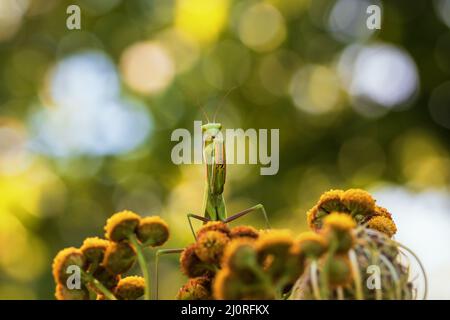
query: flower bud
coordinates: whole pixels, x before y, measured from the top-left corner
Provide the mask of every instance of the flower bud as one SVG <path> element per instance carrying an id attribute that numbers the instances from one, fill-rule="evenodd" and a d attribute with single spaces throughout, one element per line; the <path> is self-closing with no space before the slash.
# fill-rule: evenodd
<path id="1" fill-rule="evenodd" d="M 211 270 L 206 263 L 202 262 L 198 257 L 195 252 L 196 244 L 192 244 L 184 249 L 180 257 L 180 264 L 182 273 L 191 278 L 193 278 L 202 276 L 211 275 L 212 271 Z"/>
<path id="2" fill-rule="evenodd" d="M 177 294 L 176 299 L 179 300 L 207 300 L 211 299 L 211 292 L 210 285 L 211 287 L 210 279 L 206 277 L 199 277 L 195 278 L 189 279 L 187 283 L 181 288 Z"/>
<path id="3" fill-rule="evenodd" d="M 333 212 L 324 218 L 324 233 L 327 238 L 329 243 L 336 242 L 336 252 L 345 252 L 349 250 L 353 245 L 355 241 L 354 239 L 353 230 L 356 226 L 355 222 L 350 215 L 343 213 Z"/>
<path id="4" fill-rule="evenodd" d="M 87 262 L 90 264 L 98 264 L 102 262 L 104 257 L 104 253 L 109 245 L 109 241 L 95 237 L 90 237 L 85 239 L 80 249 L 85 257 Z"/>
<path id="5" fill-rule="evenodd" d="M 85 267 L 86 260 L 83 254 L 79 249 L 72 247 L 60 250 L 53 260 L 52 271 L 54 279 L 57 284 L 65 284 L 70 275 L 67 271 L 70 266 L 77 266 L 81 268 Z"/>
<path id="6" fill-rule="evenodd" d="M 111 272 L 115 274 L 121 274 L 126 272 L 132 267 L 136 260 L 136 253 L 133 247 L 129 243 L 123 242 L 111 242 L 106 250 L 103 262 L 103 266 Z"/>
<path id="7" fill-rule="evenodd" d="M 324 236 L 320 234 L 313 232 L 309 231 L 307 232 L 301 233 L 297 241 L 297 245 L 298 245 L 300 250 L 304 253 L 306 257 L 315 259 L 319 257 L 326 251 L 328 247 L 328 243 Z"/>
<path id="8" fill-rule="evenodd" d="M 110 240 L 117 242 L 128 239 L 130 235 L 134 233 L 140 222 L 140 217 L 136 214 L 130 211 L 126 210 L 115 214 L 108 219 L 105 226 L 105 237 Z"/>
<path id="9" fill-rule="evenodd" d="M 55 298 L 58 300 L 89 300 L 89 292 L 85 286 L 83 286 L 79 289 L 68 289 L 65 284 L 58 283 L 56 286 L 55 293 Z"/>
<path id="10" fill-rule="evenodd" d="M 230 232 L 230 238 L 233 239 L 240 238 L 257 239 L 259 235 L 258 231 L 254 228 L 250 226 L 238 226 L 233 228 L 232 228 Z"/>
<path id="11" fill-rule="evenodd" d="M 228 236 L 221 232 L 217 231 L 206 231 L 208 232 L 201 233 L 199 237 L 195 248 L 195 252 L 201 261 L 208 263 L 218 264 L 222 257 L 223 252 L 229 240 Z"/>
<path id="12" fill-rule="evenodd" d="M 363 221 L 364 217 L 370 214 L 374 211 L 375 207 L 375 201 L 369 193 L 361 189 L 349 189 L 344 192 L 341 198 L 343 203 L 348 210 L 358 223 L 360 223 Z"/>
<path id="13" fill-rule="evenodd" d="M 205 223 L 197 232 L 197 238 L 200 238 L 201 235 L 209 231 L 217 231 L 223 233 L 227 236 L 231 235 L 230 234 L 230 230 L 227 224 L 223 222 L 219 221 L 212 221 Z"/>
<path id="14" fill-rule="evenodd" d="M 374 216 L 367 222 L 367 226 L 368 228 L 376 230 L 385 234 L 390 237 L 391 237 L 396 233 L 397 229 L 395 224 L 392 220 L 392 219 L 388 218 L 385 216 Z"/>
<path id="15" fill-rule="evenodd" d="M 137 237 L 142 244 L 147 245 L 154 247 L 163 245 L 167 241 L 169 237 L 169 228 L 166 222 L 158 216 L 153 216 L 141 219 L 140 223 L 137 229 Z"/>
<path id="16" fill-rule="evenodd" d="M 144 278 L 137 276 L 129 276 L 121 279 L 118 283 L 114 290 L 115 296 L 120 300 L 136 300 L 144 295 L 145 289 L 145 282 Z"/>

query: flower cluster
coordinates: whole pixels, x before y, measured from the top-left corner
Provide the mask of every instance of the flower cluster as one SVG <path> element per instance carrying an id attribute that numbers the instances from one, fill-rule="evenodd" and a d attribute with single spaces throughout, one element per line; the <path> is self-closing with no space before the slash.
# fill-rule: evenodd
<path id="1" fill-rule="evenodd" d="M 389 212 L 385 209 L 375 205 L 375 200 L 364 190 L 351 189 L 346 191 L 330 191 L 323 194 L 318 203 L 307 215 L 312 230 L 300 234 L 296 237 L 286 230 L 267 230 L 257 231 L 250 227 L 243 226 L 230 229 L 226 224 L 219 222 L 211 222 L 204 225 L 197 233 L 197 241 L 184 250 L 181 257 L 181 268 L 183 273 L 189 277 L 188 281 L 180 290 L 176 298 L 193 300 L 198 299 L 386 299 L 410 299 L 414 297 L 414 288 L 409 279 L 409 270 L 405 261 L 399 258 L 400 245 L 390 238 L 396 231 L 396 227 Z M 373 290 L 366 285 L 371 274 L 365 271 L 374 266 L 380 269 L 379 281 L 383 290 Z"/>
<path id="2" fill-rule="evenodd" d="M 310 228 L 316 231 L 321 229 L 323 225 L 324 217 L 334 212 L 344 213 L 350 215 L 358 225 L 364 225 L 372 229 L 382 232 L 391 237 L 396 233 L 397 229 L 390 213 L 384 208 L 376 205 L 375 201 L 369 193 L 360 189 L 349 189 L 345 191 L 341 190 L 331 190 L 323 194 L 315 206 L 308 211 L 307 216 L 307 220 Z"/>
<path id="3" fill-rule="evenodd" d="M 130 211 L 122 211 L 111 216 L 107 221 L 105 227 L 105 239 L 94 237 L 86 238 L 80 248 L 69 247 L 58 252 L 53 261 L 53 276 L 56 283 L 56 298 L 60 300 L 113 299 L 134 300 L 143 296 L 145 292 L 149 292 L 147 279 L 139 276 L 122 276 L 129 271 L 138 258 L 145 259 L 141 250 L 146 247 L 155 247 L 163 244 L 169 239 L 169 229 L 167 223 L 158 216 L 142 217 Z M 71 275 L 74 274 L 74 267 L 80 270 L 80 286 L 69 285 Z M 143 269 L 144 277 L 146 273 Z"/>
<path id="4" fill-rule="evenodd" d="M 256 229 L 248 226 L 243 226 L 235 227 L 230 229 L 225 223 L 218 221 L 206 223 L 203 227 L 199 229 L 196 235 L 196 242 L 190 245 L 184 249 L 180 257 L 181 272 L 189 278 L 187 283 L 180 289 L 177 295 L 177 299 L 190 300 L 201 300 L 212 299 L 212 282 L 220 268 L 225 254 L 225 248 L 231 243 L 235 241 L 251 241 L 257 239 L 260 235 Z"/>

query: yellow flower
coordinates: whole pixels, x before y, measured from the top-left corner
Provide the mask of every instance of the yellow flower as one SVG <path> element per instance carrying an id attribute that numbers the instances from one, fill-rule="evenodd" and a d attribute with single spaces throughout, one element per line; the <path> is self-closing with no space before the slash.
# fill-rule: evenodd
<path id="1" fill-rule="evenodd" d="M 375 207 L 375 201 L 369 193 L 361 189 L 349 189 L 344 192 L 341 198 L 342 202 L 356 220 L 357 222 L 361 222 L 366 215 L 370 214 L 374 211 Z"/>
<path id="2" fill-rule="evenodd" d="M 255 243 L 255 247 L 259 255 L 265 255 L 269 254 L 278 255 L 284 255 L 288 253 L 291 247 L 294 242 L 294 240 L 290 232 L 286 230 L 270 230 L 260 235 L 259 239 Z"/>
<path id="3" fill-rule="evenodd" d="M 222 264 L 224 268 L 227 267 L 232 271 L 237 272 L 250 269 L 257 266 L 257 259 L 256 252 L 254 247 L 253 242 L 245 238 L 239 238 L 231 241 L 226 247 L 223 255 Z"/>
<path id="4" fill-rule="evenodd" d="M 327 227 L 337 230 L 344 231 L 353 230 L 356 226 L 356 224 L 354 220 L 348 214 L 336 212 L 333 212 L 324 218 L 324 226 Z"/>
<path id="5" fill-rule="evenodd" d="M 318 206 L 314 206 L 314 207 L 310 209 L 307 213 L 307 223 L 309 227 L 313 230 L 317 230 L 320 229 L 321 225 L 321 221 L 320 224 L 317 218 L 319 209 L 318 210 Z"/>
<path id="6" fill-rule="evenodd" d="M 52 272 L 54 279 L 57 284 L 65 284 L 67 280 L 71 273 L 66 273 L 68 267 L 73 266 L 73 265 L 82 268 L 85 266 L 85 262 L 86 260 L 83 254 L 79 249 L 72 247 L 60 250 L 53 260 L 52 268 Z"/>
<path id="7" fill-rule="evenodd" d="M 56 285 L 55 294 L 55 298 L 58 300 L 89 300 L 89 292 L 86 287 L 83 286 L 79 289 L 69 289 L 64 285 L 66 284 L 60 284 L 60 283 Z"/>
<path id="8" fill-rule="evenodd" d="M 244 238 L 257 239 L 259 235 L 258 231 L 254 228 L 250 226 L 238 226 L 231 229 L 230 236 L 232 239 L 239 238 Z"/>
<path id="9" fill-rule="evenodd" d="M 391 219 L 386 217 L 387 216 L 374 216 L 368 221 L 367 226 L 368 228 L 376 230 L 381 232 L 384 233 L 390 237 L 391 237 L 396 233 L 397 229 L 395 224 Z"/>
<path id="10" fill-rule="evenodd" d="M 130 211 L 126 210 L 115 214 L 108 219 L 105 226 L 105 237 L 110 240 L 117 242 L 128 239 L 130 235 L 134 233 L 140 222 L 140 216 Z"/>
<path id="11" fill-rule="evenodd" d="M 137 229 L 137 236 L 140 241 L 145 245 L 149 245 L 153 247 L 160 246 L 164 244 L 168 240 L 169 236 L 169 228 L 167 223 L 162 219 L 158 216 L 154 216 L 150 217 L 146 217 L 140 220 L 140 223 Z"/>
<path id="12" fill-rule="evenodd" d="M 95 237 L 90 237 L 85 239 L 80 249 L 85 257 L 88 263 L 90 264 L 94 263 L 98 264 L 103 260 L 105 251 L 109 244 L 109 241 Z"/>
<path id="13" fill-rule="evenodd" d="M 300 251 L 304 253 L 307 257 L 316 258 L 322 255 L 326 251 L 328 247 L 328 243 L 326 239 L 323 235 L 311 231 L 307 231 L 300 234 L 297 240 L 297 245 Z"/>
<path id="14" fill-rule="evenodd" d="M 328 212 L 336 211 L 340 211 L 344 208 L 343 207 L 341 200 L 342 195 L 344 194 L 344 190 L 329 190 L 321 195 L 317 204 L 318 207 Z"/>
<path id="15" fill-rule="evenodd" d="M 383 216 L 388 218 L 392 220 L 392 216 L 391 213 L 389 213 L 387 209 L 383 207 L 379 206 L 375 206 L 374 215 L 377 216 Z"/>
<path id="16" fill-rule="evenodd" d="M 137 276 L 129 276 L 121 279 L 118 283 L 114 290 L 115 296 L 120 300 L 136 300 L 144 295 L 145 287 L 145 281 L 143 277 Z"/>
<path id="17" fill-rule="evenodd" d="M 238 299 L 239 289 L 240 286 L 237 280 L 228 268 L 222 268 L 216 275 L 214 279 L 213 286 L 213 294 L 214 298 L 219 300 L 232 299 Z"/>
<path id="18" fill-rule="evenodd" d="M 211 299 L 211 290 L 210 288 L 211 284 L 211 280 L 206 277 L 199 277 L 195 278 L 189 279 L 187 283 L 181 288 L 177 294 L 176 299 L 181 300 L 207 300 Z"/>
<path id="19" fill-rule="evenodd" d="M 187 276 L 193 278 L 202 276 L 211 275 L 211 271 L 207 264 L 206 264 L 199 259 L 195 252 L 196 244 L 192 244 L 184 249 L 180 256 L 180 260 L 181 272 Z"/>
<path id="20" fill-rule="evenodd" d="M 345 252 L 349 250 L 353 245 L 355 241 L 354 239 L 353 230 L 356 226 L 355 222 L 349 214 L 343 213 L 333 212 L 324 218 L 324 233 L 327 238 L 329 244 L 334 243 L 336 246 L 336 251 L 341 252 Z"/>
<path id="21" fill-rule="evenodd" d="M 199 257 L 201 261 L 208 263 L 213 263 L 218 264 L 220 261 L 225 247 L 229 241 L 229 238 L 224 233 L 217 231 L 208 231 L 200 234 L 195 249 L 195 254 Z"/>
<path id="22" fill-rule="evenodd" d="M 121 242 L 117 243 L 115 242 L 111 242 L 106 250 L 103 262 L 103 266 L 111 272 L 115 274 L 120 274 L 124 273 L 130 269 L 133 265 L 136 259 L 136 253 L 134 248 L 129 244 L 125 242 Z"/>
<path id="23" fill-rule="evenodd" d="M 223 222 L 219 221 L 212 221 L 205 223 L 197 232 L 197 238 L 199 238 L 202 234 L 207 232 L 210 231 L 218 231 L 223 233 L 228 236 L 229 236 L 230 232 L 230 230 L 227 224 Z"/>

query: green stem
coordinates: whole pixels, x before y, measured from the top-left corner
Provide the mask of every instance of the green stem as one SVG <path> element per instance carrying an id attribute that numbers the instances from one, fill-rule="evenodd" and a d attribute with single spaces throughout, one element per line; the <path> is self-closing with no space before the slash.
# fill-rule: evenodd
<path id="1" fill-rule="evenodd" d="M 84 278 L 94 286 L 109 300 L 117 300 L 117 299 L 110 290 L 109 290 L 99 281 L 90 274 L 86 272 L 83 270 L 81 270 L 81 272 Z"/>
<path id="2" fill-rule="evenodd" d="M 143 253 L 142 247 L 138 241 L 135 234 L 132 234 L 129 238 L 130 242 L 132 243 L 136 250 L 139 265 L 145 281 L 145 288 L 144 299 L 147 300 L 151 300 L 151 295 L 150 278 L 148 270 L 147 262 Z"/>

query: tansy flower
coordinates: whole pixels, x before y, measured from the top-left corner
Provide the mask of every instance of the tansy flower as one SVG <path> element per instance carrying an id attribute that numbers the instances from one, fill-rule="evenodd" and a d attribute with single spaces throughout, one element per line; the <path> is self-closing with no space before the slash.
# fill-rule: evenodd
<path id="1" fill-rule="evenodd" d="M 370 214 L 374 211 L 375 207 L 375 201 L 369 193 L 361 189 L 347 189 L 343 194 L 341 198 L 342 202 L 356 220 L 357 222 L 361 222 L 361 221 L 366 215 Z"/>
<path id="2" fill-rule="evenodd" d="M 318 216 L 319 211 L 318 206 L 314 206 L 314 207 L 310 209 L 307 213 L 307 223 L 309 227 L 313 230 L 317 230 L 320 229 L 321 225 L 321 221 L 319 221 Z"/>
<path id="3" fill-rule="evenodd" d="M 341 200 L 342 195 L 344 194 L 344 190 L 329 190 L 321 195 L 317 204 L 318 207 L 326 211 L 326 212 L 339 211 L 343 210 L 343 206 Z"/>
<path id="4" fill-rule="evenodd" d="M 225 247 L 229 241 L 228 236 L 223 233 L 219 231 L 206 231 L 208 232 L 201 233 L 198 239 L 196 244 L 195 251 L 196 255 L 204 262 L 211 263 L 219 263 L 221 259 Z"/>
<path id="5" fill-rule="evenodd" d="M 199 277 L 206 275 L 211 275 L 211 271 L 207 264 L 206 264 L 199 259 L 195 252 L 196 244 L 192 244 L 184 249 L 180 257 L 180 264 L 182 273 L 191 278 Z"/>
<path id="6" fill-rule="evenodd" d="M 210 231 L 218 231 L 223 233 L 228 236 L 229 236 L 230 232 L 230 230 L 227 224 L 223 222 L 219 221 L 210 221 L 203 225 L 197 232 L 197 238 L 198 238 L 204 233 Z"/>
<path id="7" fill-rule="evenodd" d="M 348 214 L 336 212 L 334 212 L 324 218 L 324 225 L 325 227 L 329 227 L 335 230 L 346 231 L 352 230 L 352 229 L 356 227 L 356 224 L 354 220 Z"/>
<path id="8" fill-rule="evenodd" d="M 250 269 L 253 267 L 257 267 L 257 257 L 253 242 L 244 238 L 239 238 L 233 240 L 229 243 L 225 249 L 223 256 L 222 263 L 223 267 L 228 267 L 231 271 L 237 272 Z"/>
<path id="9" fill-rule="evenodd" d="M 331 287 L 344 286 L 352 282 L 352 268 L 349 260 L 347 256 L 341 255 L 334 255 L 332 259 L 324 263 L 329 262 L 328 271 L 328 280 Z M 324 259 L 328 259 L 327 255 Z"/>
<path id="10" fill-rule="evenodd" d="M 255 247 L 257 251 L 258 261 L 268 275 L 275 281 L 285 274 L 287 261 L 289 260 L 289 253 L 294 242 L 294 240 L 290 233 L 285 230 L 278 230 L 276 231 L 272 231 L 262 234 L 255 243 Z"/>
<path id="11" fill-rule="evenodd" d="M 258 231 L 254 228 L 250 226 L 238 226 L 231 229 L 230 234 L 231 239 L 240 238 L 244 238 L 257 239 L 259 235 Z"/>
<path id="12" fill-rule="evenodd" d="M 383 233 L 384 233 L 390 237 L 391 237 L 396 233 L 397 229 L 395 224 L 391 219 L 386 217 L 387 216 L 373 216 L 367 223 L 367 227 L 371 229 L 374 229 Z"/>
<path id="13" fill-rule="evenodd" d="M 259 255 L 265 255 L 269 254 L 280 255 L 285 255 L 289 250 L 294 241 L 292 235 L 286 230 L 270 230 L 269 232 L 263 233 L 255 243 L 255 247 Z"/>
<path id="14" fill-rule="evenodd" d="M 89 300 L 89 292 L 86 287 L 83 286 L 79 289 L 68 289 L 65 284 L 60 284 L 60 283 L 56 285 L 55 294 L 55 298 L 58 300 Z"/>
<path id="15" fill-rule="evenodd" d="M 316 258 L 322 255 L 326 251 L 328 247 L 328 243 L 324 236 L 320 234 L 310 231 L 304 232 L 300 234 L 297 240 L 297 245 L 301 251 L 308 257 L 312 258 Z"/>
<path id="16" fill-rule="evenodd" d="M 377 216 L 383 216 L 392 220 L 392 216 L 391 213 L 389 213 L 387 209 L 383 207 L 379 206 L 375 206 L 374 215 Z"/>
<path id="17" fill-rule="evenodd" d="M 108 219 L 105 226 L 105 237 L 110 240 L 117 242 L 128 239 L 129 236 L 134 233 L 140 222 L 140 216 L 130 211 L 126 210 L 115 214 Z"/>
<path id="18" fill-rule="evenodd" d="M 207 300 L 211 299 L 211 292 L 210 285 L 211 287 L 210 279 L 206 277 L 199 277 L 195 278 L 189 279 L 187 283 L 181 288 L 177 294 L 176 299 L 181 300 Z"/>
<path id="19" fill-rule="evenodd" d="M 66 273 L 68 267 L 73 266 L 77 266 L 83 268 L 85 265 L 86 260 L 83 254 L 79 249 L 72 247 L 60 250 L 53 260 L 52 271 L 54 279 L 57 284 L 64 284 L 65 286 L 67 280 L 71 273 Z"/>
<path id="20" fill-rule="evenodd" d="M 111 242 L 106 250 L 103 262 L 103 266 L 104 266 L 111 272 L 115 274 L 120 274 L 124 273 L 130 269 L 133 265 L 136 259 L 136 253 L 133 247 L 129 244 L 125 242 L 121 242 L 117 243 L 115 242 Z"/>
<path id="21" fill-rule="evenodd" d="M 90 237 L 85 239 L 80 249 L 85 257 L 89 264 L 99 264 L 103 260 L 105 251 L 109 244 L 109 241 L 95 237 Z"/>
<path id="22" fill-rule="evenodd" d="M 168 240 L 169 236 L 169 228 L 166 222 L 158 216 L 153 216 L 141 219 L 139 225 L 137 229 L 137 237 L 144 245 L 148 245 L 153 247 L 160 246 Z"/>
<path id="23" fill-rule="evenodd" d="M 228 268 L 224 268 L 219 271 L 216 275 L 214 279 L 213 286 L 213 294 L 214 298 L 219 300 L 234 299 L 239 299 L 239 290 L 241 286 L 236 278 Z"/>
<path id="24" fill-rule="evenodd" d="M 120 300 L 136 300 L 144 295 L 145 287 L 145 281 L 143 277 L 137 276 L 127 276 L 129 277 L 121 278 L 114 290 L 115 296 Z"/>
<path id="25" fill-rule="evenodd" d="M 324 233 L 327 238 L 329 243 L 335 243 L 337 252 L 343 252 L 347 251 L 351 248 L 354 243 L 354 236 L 352 231 L 356 226 L 355 221 L 347 214 L 343 213 L 333 212 L 324 218 Z"/>

